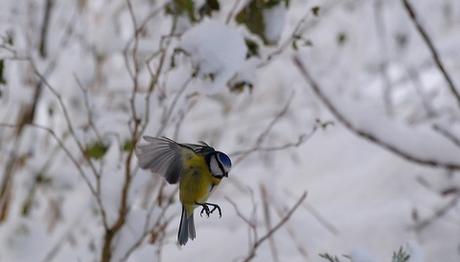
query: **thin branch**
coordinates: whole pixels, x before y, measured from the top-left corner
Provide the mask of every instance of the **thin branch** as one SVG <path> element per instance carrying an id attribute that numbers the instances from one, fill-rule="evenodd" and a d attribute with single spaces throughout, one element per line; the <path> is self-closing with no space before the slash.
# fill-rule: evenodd
<path id="1" fill-rule="evenodd" d="M 139 64 L 137 60 L 137 53 L 139 42 L 139 36 L 142 31 L 138 30 L 136 18 L 133 9 L 132 5 L 130 0 L 126 0 L 129 12 L 133 27 L 134 33 L 133 39 L 134 42 L 132 51 L 131 56 L 134 68 L 134 72 L 132 72 L 129 66 L 129 57 L 128 59 L 129 47 L 132 41 L 128 41 L 127 45 L 124 51 L 125 62 L 127 70 L 132 78 L 133 83 L 133 87 L 130 99 L 130 103 L 132 115 L 132 119 L 137 122 L 137 114 L 135 106 L 135 102 L 136 94 L 138 90 L 138 78 L 140 70 Z"/>
<path id="2" fill-rule="evenodd" d="M 337 236 L 339 233 L 338 229 L 330 222 L 315 208 L 310 204 L 307 202 L 302 204 L 302 207 L 310 213 L 322 226 L 332 234 Z M 294 197 L 294 195 L 291 191 L 286 189 L 285 191 L 290 197 Z"/>
<path id="3" fill-rule="evenodd" d="M 131 184 L 133 176 L 132 175 L 131 165 L 134 152 L 134 146 L 129 151 L 125 163 L 125 178 L 121 192 L 120 199 L 120 206 L 118 212 L 118 216 L 115 222 L 109 227 L 105 229 L 103 244 L 100 262 L 110 262 L 112 257 L 112 244 L 113 240 L 125 224 L 129 210 L 128 201 L 128 197 Z M 132 140 L 134 145 L 137 144 L 138 135 L 140 122 L 136 121 L 134 123 L 134 129 L 132 135 Z"/>
<path id="4" fill-rule="evenodd" d="M 306 193 L 305 191 L 299 199 L 287 213 L 284 218 L 279 221 L 278 224 L 269 231 L 257 241 L 256 240 L 255 246 L 257 246 L 264 242 L 266 240 L 285 224 L 296 210 L 305 199 L 307 195 L 307 191 Z"/>
<path id="5" fill-rule="evenodd" d="M 236 212 L 238 216 L 239 217 L 247 224 L 251 227 L 256 227 L 256 224 L 244 216 L 239 209 L 236 203 L 230 198 L 226 196 L 225 199 L 232 205 Z"/>
<path id="6" fill-rule="evenodd" d="M 287 112 L 294 96 L 294 92 L 292 92 L 286 102 L 282 109 L 280 110 L 270 122 L 265 129 L 261 132 L 257 138 L 254 146 L 252 149 L 236 152 L 230 155 L 242 155 L 235 161 L 234 165 L 238 164 L 240 162 L 244 159 L 251 153 L 257 151 L 261 146 L 261 145 L 265 140 L 265 139 L 275 125 Z"/>
<path id="7" fill-rule="evenodd" d="M 460 139 L 457 137 L 451 132 L 445 128 L 437 124 L 434 124 L 432 127 L 434 131 L 438 132 L 440 134 L 449 140 L 458 147 L 460 147 Z"/>
<path id="8" fill-rule="evenodd" d="M 242 261 L 247 262 L 251 260 L 255 257 L 257 249 L 261 246 L 260 245 L 267 240 L 275 233 L 285 224 L 300 205 L 305 199 L 307 195 L 307 192 L 304 192 L 300 198 L 279 222 L 270 230 L 264 235 L 255 241 L 248 255 L 248 256 Z"/>
<path id="9" fill-rule="evenodd" d="M 226 19 L 225 23 L 228 24 L 229 24 L 235 13 L 238 7 L 240 2 L 242 1 L 240 0 L 236 0 L 233 5 Z"/>
<path id="10" fill-rule="evenodd" d="M 460 107 L 460 94 L 454 83 L 453 79 L 450 76 L 447 71 L 433 42 L 430 36 L 417 18 L 415 11 L 411 4 L 410 5 L 409 0 L 401 0 L 406 11 L 409 17 L 414 24 L 417 30 L 422 37 L 430 52 L 436 65 L 442 74 L 445 80 L 446 81 L 451 92 L 455 98 L 459 107 Z"/>
<path id="11" fill-rule="evenodd" d="M 382 85 L 383 97 L 386 112 L 388 116 L 392 116 L 394 112 L 393 111 L 394 103 L 392 98 L 392 94 L 393 88 L 390 77 L 388 71 L 388 48 L 386 43 L 387 31 L 385 26 L 384 15 L 383 13 L 384 9 L 383 5 L 385 0 L 376 0 L 373 5 L 375 22 L 376 31 L 378 39 L 378 44 L 380 51 L 380 55 L 379 70 L 382 77 L 383 87 Z"/>
<path id="12" fill-rule="evenodd" d="M 267 147 L 255 146 L 253 148 L 245 150 L 236 151 L 231 153 L 230 155 L 233 156 L 237 156 L 243 154 L 249 154 L 257 151 L 258 152 L 268 152 L 284 150 L 289 148 L 298 147 L 300 146 L 310 139 L 317 130 L 319 126 L 315 125 L 314 125 L 311 131 L 307 134 L 303 134 L 298 137 L 297 141 L 293 142 L 290 142 L 282 145 L 276 146 Z"/>
<path id="13" fill-rule="evenodd" d="M 89 102 L 88 91 L 86 88 L 84 88 L 81 82 L 77 76 L 77 75 L 74 74 L 74 77 L 76 81 L 78 87 L 79 87 L 83 94 L 84 102 L 87 113 L 88 123 L 91 129 L 92 129 L 98 140 L 98 141 L 102 141 L 102 137 L 94 122 L 90 104 Z"/>
<path id="14" fill-rule="evenodd" d="M 108 227 L 107 222 L 107 216 L 101 198 L 99 194 L 100 182 L 100 178 L 101 174 L 97 170 L 90 158 L 85 156 L 85 150 L 83 145 L 77 137 L 76 133 L 73 127 L 67 108 L 64 103 L 61 96 L 54 87 L 50 85 L 45 77 L 39 72 L 32 59 L 28 60 L 32 67 L 34 72 L 39 78 L 42 83 L 49 89 L 56 98 L 63 112 L 69 132 L 74 141 L 77 145 L 84 159 L 88 164 L 96 180 L 97 185 L 97 189 L 94 188 L 84 175 L 85 181 L 90 188 L 90 192 L 91 191 L 95 197 L 101 214 L 103 224 L 106 229 Z M 57 137 L 55 134 L 54 136 L 56 139 Z M 79 170 L 82 169 L 78 166 Z"/>
<path id="15" fill-rule="evenodd" d="M 264 217 L 267 232 L 272 227 L 270 211 L 268 196 L 266 188 L 263 184 L 260 184 L 260 190 L 261 194 Z M 276 248 L 275 240 L 273 237 L 269 237 L 269 243 L 272 256 L 274 262 L 280 261 L 279 260 L 278 252 Z"/>
<path id="16" fill-rule="evenodd" d="M 121 260 L 122 261 L 127 261 L 131 254 L 140 247 L 147 235 L 153 233 L 151 232 L 161 226 L 161 222 L 167 211 L 172 204 L 175 196 L 178 191 L 178 186 L 168 197 L 166 206 L 161 210 L 161 212 L 157 218 L 155 223 L 151 226 L 150 225 L 151 216 L 152 216 L 155 205 L 156 207 L 155 203 L 152 203 L 146 216 L 146 218 L 143 229 L 143 233 L 141 235 L 127 251 Z M 160 190 L 157 198 L 161 197 L 162 191 Z"/>
<path id="17" fill-rule="evenodd" d="M 453 170 L 460 170 L 460 165 L 456 163 L 444 162 L 440 162 L 436 160 L 432 159 L 424 159 L 406 152 L 395 146 L 384 141 L 372 134 L 353 125 L 332 103 L 323 92 L 322 89 L 316 81 L 312 77 L 304 65 L 298 57 L 296 57 L 292 60 L 297 67 L 307 83 L 308 83 L 315 93 L 326 106 L 335 117 L 346 127 L 351 131 L 357 135 L 382 147 L 409 161 L 417 163 L 422 165 L 443 168 Z"/>
<path id="18" fill-rule="evenodd" d="M 8 213 L 11 196 L 11 186 L 13 182 L 14 174 L 17 164 L 17 160 L 15 152 L 12 153 L 6 163 L 3 176 L 0 187 L 0 221 L 3 221 Z M 34 122 L 35 114 L 42 92 L 42 81 L 37 81 L 35 88 L 33 98 L 31 103 L 27 104 L 22 108 L 18 117 L 15 133 L 15 142 L 16 146 L 22 142 L 22 136 L 21 136 L 23 129 L 26 125 Z M 43 17 L 43 22 L 42 22 L 39 42 L 37 48 L 42 59 L 47 57 L 46 51 L 47 35 L 51 13 L 53 5 L 53 0 L 46 0 Z M 7 45 L 3 45 L 0 47 L 14 54 L 12 55 L 17 57 L 17 52 L 15 51 Z M 18 147 L 15 146 L 13 151 L 16 151 Z"/>
<path id="19" fill-rule="evenodd" d="M 40 36 L 39 49 L 39 53 L 42 58 L 45 58 L 47 55 L 47 38 L 48 34 L 47 34 L 49 26 L 49 22 L 51 17 L 51 11 L 53 7 L 54 1 L 55 0 L 46 0 L 45 6 L 45 10 L 43 18 L 43 22 L 41 27 Z"/>
<path id="20" fill-rule="evenodd" d="M 32 185 L 31 185 L 27 195 L 21 206 L 21 214 L 26 217 L 29 215 L 30 208 L 31 208 L 34 201 L 36 190 L 39 186 L 40 184 L 39 182 L 41 177 L 44 175 L 53 163 L 54 165 L 56 157 L 60 151 L 61 148 L 60 148 L 59 144 L 56 144 L 49 155 L 47 159 L 41 167 L 41 168 L 36 169 L 39 171 L 35 172 L 35 173 Z M 66 142 L 65 141 L 68 137 L 68 133 L 67 133 L 63 135 L 62 139 L 61 139 L 64 144 Z"/>
<path id="21" fill-rule="evenodd" d="M 174 98 L 170 106 L 167 110 L 165 114 L 165 116 L 162 120 L 162 123 L 158 131 L 157 132 L 156 136 L 161 136 L 168 123 L 176 106 L 179 99 L 185 91 L 193 79 L 193 77 L 189 77 L 183 84 L 181 88 Z"/>
<path id="22" fill-rule="evenodd" d="M 120 199 L 120 206 L 118 212 L 118 216 L 115 222 L 110 227 L 106 228 L 103 240 L 103 244 L 100 256 L 101 262 L 107 262 L 111 261 L 112 255 L 112 243 L 114 239 L 126 223 L 127 216 L 129 212 L 128 199 L 131 183 L 133 178 L 132 167 L 131 167 L 134 154 L 134 146 L 129 151 L 125 161 L 125 178 L 122 189 Z M 145 97 L 145 110 L 144 121 L 139 120 L 135 111 L 134 104 L 135 95 L 137 91 L 137 81 L 139 70 L 135 57 L 136 47 L 133 51 L 133 58 L 135 66 L 134 72 L 129 72 L 132 74 L 134 87 L 132 93 L 130 101 L 132 114 L 132 118 L 130 119 L 130 123 L 134 122 L 134 126 L 131 132 L 131 144 L 136 145 L 146 128 L 149 122 L 150 98 L 154 89 L 158 82 L 166 57 L 167 51 L 171 41 L 168 40 L 167 47 L 162 49 L 162 44 L 164 37 L 161 38 L 160 45 L 160 49 L 162 52 L 157 70 L 150 81 L 147 93 Z M 134 33 L 134 41 L 139 36 L 135 36 L 141 32 L 137 28 L 137 22 L 135 21 L 130 0 L 127 0 L 128 7 L 130 10 L 131 18 L 133 19 Z M 177 21 L 177 17 L 174 17 L 171 29 L 171 34 L 174 33 Z M 127 70 L 130 71 L 129 66 L 127 66 Z"/>
<path id="23" fill-rule="evenodd" d="M 283 53 L 286 49 L 290 47 L 294 41 L 300 37 L 301 37 L 302 32 L 302 28 L 304 25 L 311 12 L 309 9 L 299 20 L 296 25 L 289 37 L 288 39 L 287 39 L 281 44 L 279 46 L 276 50 L 267 55 L 266 59 L 261 62 L 261 63 L 257 65 L 257 68 L 261 68 L 267 65 L 277 56 Z"/>
<path id="24" fill-rule="evenodd" d="M 99 198 L 94 188 L 89 180 L 86 176 L 80 164 L 76 159 L 71 153 L 69 149 L 65 146 L 63 142 L 56 134 L 53 130 L 47 127 L 32 123 L 31 123 L 27 125 L 29 125 L 35 128 L 43 130 L 49 133 L 53 138 L 59 145 L 71 161 L 77 169 L 78 170 L 80 175 L 87 185 L 93 195 L 97 198 Z M 13 124 L 4 123 L 0 123 L 0 127 L 15 128 L 17 128 L 17 125 Z"/>
<path id="25" fill-rule="evenodd" d="M 420 78 L 420 76 L 418 72 L 415 68 L 409 67 L 407 69 L 407 74 L 409 78 L 413 83 L 413 85 L 417 94 L 420 98 L 423 107 L 426 112 L 427 117 L 430 118 L 435 117 L 437 114 L 435 109 L 433 106 L 431 101 L 429 100 L 433 98 L 434 97 L 429 97 L 424 91 L 423 81 Z"/>
<path id="26" fill-rule="evenodd" d="M 54 87 L 50 85 L 46 78 L 39 72 L 33 60 L 29 59 L 29 63 L 30 63 L 36 76 L 38 76 L 40 80 L 51 92 L 56 98 L 63 112 L 66 123 L 72 138 L 77 145 L 80 151 L 83 156 L 85 155 L 85 149 L 82 143 L 78 139 L 70 117 L 70 115 L 62 99 L 61 95 Z M 93 173 L 96 178 L 100 176 L 94 165 L 90 159 L 86 157 L 84 157 L 89 166 Z"/>
<path id="27" fill-rule="evenodd" d="M 460 194 L 458 192 L 447 204 L 440 208 L 436 210 L 435 211 L 433 215 L 417 223 L 414 227 L 415 231 L 420 231 L 424 229 L 430 225 L 435 221 L 446 215 L 449 211 L 456 207 L 458 202 L 460 198 Z"/>
<path id="28" fill-rule="evenodd" d="M 139 133 L 141 137 L 147 127 L 149 122 L 150 110 L 150 102 L 151 96 L 158 82 L 166 60 L 166 56 L 168 51 L 171 44 L 171 41 L 168 36 L 174 35 L 176 29 L 178 17 L 174 16 L 173 19 L 169 35 L 167 36 L 163 36 L 160 41 L 160 49 L 161 55 L 159 59 L 159 63 L 156 70 L 153 74 L 151 73 L 152 77 L 150 81 L 146 96 L 145 97 L 145 103 L 144 120 Z M 162 47 L 164 41 L 167 41 L 165 47 Z M 148 64 L 151 60 L 147 60 L 147 66 L 150 72 Z"/>
<path id="29" fill-rule="evenodd" d="M 299 253 L 305 260 L 305 261 L 309 261 L 308 256 L 309 258 L 309 255 L 307 250 L 305 247 L 305 243 L 302 243 L 304 242 L 298 240 L 296 236 L 295 231 L 289 224 L 286 224 L 285 228 L 287 232 L 293 241 Z M 284 215 L 284 212 L 282 212 L 282 208 L 275 205 L 274 207 L 277 214 L 281 219 Z"/>
<path id="30" fill-rule="evenodd" d="M 188 107 L 186 111 L 180 113 L 178 121 L 176 123 L 173 134 L 172 139 L 176 141 L 179 136 L 179 134 L 181 130 L 182 125 L 187 115 L 192 109 L 196 103 L 192 102 Z"/>

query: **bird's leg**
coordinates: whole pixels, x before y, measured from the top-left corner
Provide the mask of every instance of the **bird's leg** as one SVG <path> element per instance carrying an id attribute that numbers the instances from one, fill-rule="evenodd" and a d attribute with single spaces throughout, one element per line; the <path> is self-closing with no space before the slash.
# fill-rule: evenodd
<path id="1" fill-rule="evenodd" d="M 219 217 L 222 217 L 222 213 L 221 209 L 217 204 L 209 203 L 205 203 L 203 204 L 208 205 L 212 207 L 212 208 L 209 212 L 211 215 L 217 208 L 219 215 Z"/>
<path id="2" fill-rule="evenodd" d="M 201 203 L 195 202 L 196 205 L 200 205 L 202 208 L 201 212 L 200 210 L 200 216 L 202 217 L 204 211 L 208 217 L 209 217 L 209 216 L 212 212 L 210 211 L 208 205 L 207 207 L 207 203 Z"/>

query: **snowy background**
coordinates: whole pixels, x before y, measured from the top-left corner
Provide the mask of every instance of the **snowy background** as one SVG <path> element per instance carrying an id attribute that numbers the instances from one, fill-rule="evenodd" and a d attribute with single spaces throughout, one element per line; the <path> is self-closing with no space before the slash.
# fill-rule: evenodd
<path id="1" fill-rule="evenodd" d="M 401 0 L 238 0 L 234 1 L 214 0 L 136 0 L 22 1 L 0 0 L 0 213 L 0 261 L 328 261 L 318 255 L 327 253 L 344 262 L 392 261 L 392 254 L 402 246 L 412 262 L 429 261 L 460 261 L 460 107 L 460 2 L 456 0 L 412 0 L 408 6 Z M 201 140 L 231 155 L 234 165 L 229 178 L 223 181 L 209 201 L 223 207 L 223 218 L 195 216 L 197 239 L 180 248 L 176 241 L 180 210 L 176 187 L 167 184 L 160 178 L 138 168 L 134 150 L 143 135 L 166 136 L 181 142 L 194 143 Z"/>

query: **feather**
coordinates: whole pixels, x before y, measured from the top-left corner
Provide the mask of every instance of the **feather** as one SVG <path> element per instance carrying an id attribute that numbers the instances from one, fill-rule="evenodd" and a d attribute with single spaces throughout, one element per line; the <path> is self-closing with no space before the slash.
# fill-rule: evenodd
<path id="1" fill-rule="evenodd" d="M 180 223 L 178 233 L 178 241 L 180 245 L 184 245 L 187 243 L 188 239 L 194 240 L 196 237 L 196 232 L 194 223 L 194 219 L 193 212 L 189 214 L 184 206 L 182 206 L 182 210 Z"/>
<path id="2" fill-rule="evenodd" d="M 184 207 L 185 206 L 182 206 L 182 210 L 181 217 L 178 234 L 178 241 L 180 245 L 185 245 L 187 242 L 189 238 L 189 225 L 187 213 Z"/>
<path id="3" fill-rule="evenodd" d="M 190 149 L 195 153 L 201 155 L 207 155 L 210 153 L 214 152 L 215 150 L 214 148 L 201 141 L 199 142 L 203 144 L 181 144 L 181 145 Z"/>
<path id="4" fill-rule="evenodd" d="M 168 183 L 173 184 L 177 183 L 183 168 L 182 165 L 182 149 L 181 145 L 165 137 L 158 138 L 154 137 L 144 136 L 144 138 L 148 143 L 137 147 L 136 153 L 140 167 L 144 169 L 149 169 L 153 172 L 164 176 Z"/>

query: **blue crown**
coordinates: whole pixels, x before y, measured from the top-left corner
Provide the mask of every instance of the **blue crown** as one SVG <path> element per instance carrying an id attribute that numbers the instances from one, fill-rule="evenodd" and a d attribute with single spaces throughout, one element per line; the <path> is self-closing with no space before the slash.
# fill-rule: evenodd
<path id="1" fill-rule="evenodd" d="M 219 162 L 227 168 L 231 168 L 232 164 L 230 159 L 226 154 L 221 152 L 217 152 L 217 157 Z"/>

